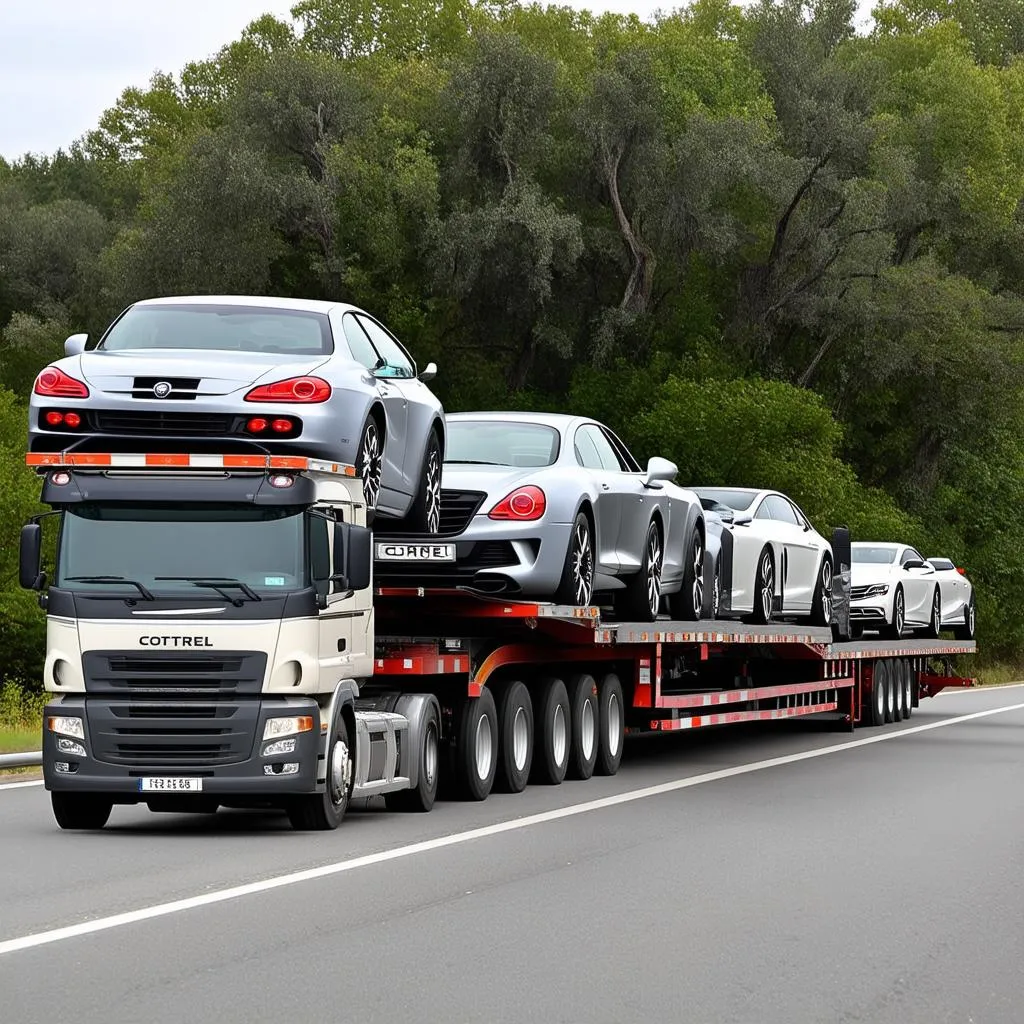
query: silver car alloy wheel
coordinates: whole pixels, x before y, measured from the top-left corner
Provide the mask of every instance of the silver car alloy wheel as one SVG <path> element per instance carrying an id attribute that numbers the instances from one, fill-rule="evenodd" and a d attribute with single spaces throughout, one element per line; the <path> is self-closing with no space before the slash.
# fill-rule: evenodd
<path id="1" fill-rule="evenodd" d="M 592 547 L 590 541 L 589 528 L 585 522 L 578 522 L 574 530 L 572 540 L 571 568 L 574 592 L 577 605 L 586 606 L 591 603 L 594 571 Z"/>
<path id="2" fill-rule="evenodd" d="M 693 571 L 694 575 L 693 590 L 693 607 L 698 620 L 703 612 L 704 590 L 703 567 L 703 547 L 699 534 L 695 534 L 693 553 Z"/>
<path id="3" fill-rule="evenodd" d="M 761 594 L 762 611 L 766 622 L 771 615 L 774 592 L 773 566 L 770 552 L 765 552 L 762 562 L 761 574 L 763 583 Z"/>
<path id="4" fill-rule="evenodd" d="M 426 470 L 426 511 L 427 533 L 436 535 L 440 529 L 441 505 L 441 483 L 440 460 L 439 454 L 435 448 L 431 448 L 428 458 Z"/>
<path id="5" fill-rule="evenodd" d="M 660 606 L 661 592 L 662 554 L 660 538 L 656 528 L 650 531 L 648 543 L 647 594 L 650 610 L 656 615 Z"/>
<path id="6" fill-rule="evenodd" d="M 905 623 L 905 615 L 904 600 L 902 591 L 898 591 L 895 596 L 894 601 L 894 612 L 893 623 L 897 637 L 903 634 Z"/>
<path id="7" fill-rule="evenodd" d="M 358 468 L 363 482 L 364 498 L 368 509 L 375 509 L 380 495 L 382 471 L 383 467 L 381 444 L 376 423 L 371 419 L 365 427 L 362 449 L 362 462 Z"/>
<path id="8" fill-rule="evenodd" d="M 937 637 L 941 631 L 941 602 L 938 589 L 936 588 L 933 598 L 932 609 L 932 631 Z"/>
<path id="9" fill-rule="evenodd" d="M 826 626 L 832 623 L 833 605 L 833 586 L 832 567 L 830 562 L 827 559 L 823 561 L 821 573 L 822 593 L 822 608 Z"/>
<path id="10" fill-rule="evenodd" d="M 720 568 L 716 564 L 713 579 L 712 608 L 712 617 L 717 619 L 720 611 L 721 603 L 721 583 Z"/>

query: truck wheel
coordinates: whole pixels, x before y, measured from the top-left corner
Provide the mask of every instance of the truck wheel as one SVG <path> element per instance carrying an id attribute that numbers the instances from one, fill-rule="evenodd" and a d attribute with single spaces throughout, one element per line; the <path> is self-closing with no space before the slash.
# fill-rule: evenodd
<path id="1" fill-rule="evenodd" d="M 593 775 L 598 753 L 599 717 L 597 684 L 590 674 L 579 674 L 571 679 L 567 688 L 569 697 L 571 738 L 567 777 L 582 780 L 588 779 Z"/>
<path id="2" fill-rule="evenodd" d="M 409 789 L 385 794 L 385 805 L 389 810 L 405 812 L 423 813 L 431 810 L 437 797 L 439 773 L 439 739 L 440 723 L 437 709 L 432 703 L 423 724 L 420 748 L 418 752 L 419 766 L 417 786 Z"/>
<path id="3" fill-rule="evenodd" d="M 305 831 L 323 831 L 336 829 L 342 821 L 350 801 L 354 780 L 353 750 L 348 722 L 339 710 L 332 735 L 328 758 L 325 792 L 294 797 L 286 810 L 293 828 Z"/>
<path id="4" fill-rule="evenodd" d="M 893 721 L 898 722 L 903 720 L 904 716 L 904 667 L 901 661 L 895 660 L 891 662 L 891 685 L 893 709 Z"/>
<path id="5" fill-rule="evenodd" d="M 459 725 L 454 753 L 453 771 L 458 795 L 464 799 L 478 801 L 486 799 L 492 789 L 496 773 L 498 742 L 497 715 L 494 697 L 489 688 L 485 687 L 478 698 L 464 698 L 459 715 Z"/>
<path id="6" fill-rule="evenodd" d="M 555 676 L 541 681 L 540 696 L 536 703 L 537 713 L 535 734 L 536 741 L 530 781 L 541 784 L 558 785 L 563 781 L 568 767 L 571 742 L 571 712 L 568 695 L 564 682 Z"/>
<path id="7" fill-rule="evenodd" d="M 534 753 L 534 719 L 532 703 L 528 689 L 520 680 L 508 682 L 499 695 L 499 746 L 495 787 L 498 791 L 517 793 L 525 789 L 529 778 Z"/>
<path id="8" fill-rule="evenodd" d="M 95 830 L 102 829 L 109 819 L 113 804 L 112 800 L 104 799 L 101 795 L 63 792 L 51 792 L 51 805 L 56 822 L 61 829 L 70 830 Z"/>
<path id="9" fill-rule="evenodd" d="M 889 660 L 885 661 L 886 671 L 885 677 L 886 689 L 885 714 L 885 723 L 889 724 L 896 720 L 896 710 L 895 693 L 898 683 L 895 662 Z"/>
<path id="10" fill-rule="evenodd" d="M 901 662 L 902 674 L 903 693 L 902 712 L 903 719 L 909 719 L 912 713 L 913 695 L 913 690 L 915 679 L 915 675 L 913 667 L 910 662 Z"/>
<path id="11" fill-rule="evenodd" d="M 622 686 L 618 676 L 610 672 L 601 679 L 598 689 L 599 728 L 597 756 L 595 766 L 595 773 L 604 776 L 611 776 L 617 773 L 621 760 L 624 742 L 624 706 Z"/>
<path id="12" fill-rule="evenodd" d="M 872 679 L 872 685 L 870 697 L 869 722 L 872 726 L 882 726 L 885 722 L 885 714 L 887 702 L 888 674 L 886 661 L 874 661 Z"/>

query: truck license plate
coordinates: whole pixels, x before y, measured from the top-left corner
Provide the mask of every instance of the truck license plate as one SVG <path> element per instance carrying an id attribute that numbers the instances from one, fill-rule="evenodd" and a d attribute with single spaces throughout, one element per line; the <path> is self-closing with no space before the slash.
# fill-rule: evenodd
<path id="1" fill-rule="evenodd" d="M 143 792 L 202 792 L 202 778 L 194 777 L 144 777 L 138 780 L 138 789 Z"/>
<path id="2" fill-rule="evenodd" d="M 414 543 L 403 543 L 377 542 L 376 547 L 376 556 L 377 560 L 424 562 L 451 562 L 456 560 L 455 544 Z"/>

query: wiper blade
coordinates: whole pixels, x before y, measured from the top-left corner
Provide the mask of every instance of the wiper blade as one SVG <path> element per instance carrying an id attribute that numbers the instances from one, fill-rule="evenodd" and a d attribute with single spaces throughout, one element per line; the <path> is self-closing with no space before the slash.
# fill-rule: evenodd
<path id="1" fill-rule="evenodd" d="M 97 576 L 72 576 L 63 578 L 65 582 L 81 582 L 95 584 L 115 585 L 124 583 L 136 587 L 144 599 L 154 601 L 155 597 L 151 591 L 144 586 L 141 582 L 121 576 L 107 575 Z"/>
<path id="2" fill-rule="evenodd" d="M 236 607 L 241 606 L 243 602 L 239 599 L 233 598 L 222 588 L 229 587 L 235 587 L 242 591 L 249 600 L 256 601 L 261 601 L 262 597 L 242 581 L 234 578 L 224 577 L 167 576 L 156 576 L 155 580 L 178 581 L 190 582 L 196 586 L 212 588 Z"/>

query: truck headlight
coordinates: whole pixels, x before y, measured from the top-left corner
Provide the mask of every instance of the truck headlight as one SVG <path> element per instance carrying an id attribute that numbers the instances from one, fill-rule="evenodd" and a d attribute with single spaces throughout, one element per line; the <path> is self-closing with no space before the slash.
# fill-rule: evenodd
<path id="1" fill-rule="evenodd" d="M 264 757 L 276 756 L 294 753 L 297 739 L 293 738 L 277 740 L 266 745 L 262 752 Z"/>
<path id="2" fill-rule="evenodd" d="M 47 724 L 50 731 L 59 735 L 64 735 L 84 740 L 84 727 L 82 719 L 77 717 L 54 716 L 48 718 Z"/>
<path id="3" fill-rule="evenodd" d="M 266 720 L 263 736 L 264 741 L 276 738 L 290 736 L 313 730 L 314 726 L 313 717 L 307 715 L 303 716 L 275 717 Z"/>
<path id="4" fill-rule="evenodd" d="M 883 596 L 888 593 L 889 585 L 885 584 L 880 584 L 878 585 L 873 585 L 868 587 L 864 596 Z"/>
<path id="5" fill-rule="evenodd" d="M 85 747 L 74 740 L 62 736 L 57 739 L 57 748 L 60 753 L 80 757 L 86 757 L 87 753 Z"/>

